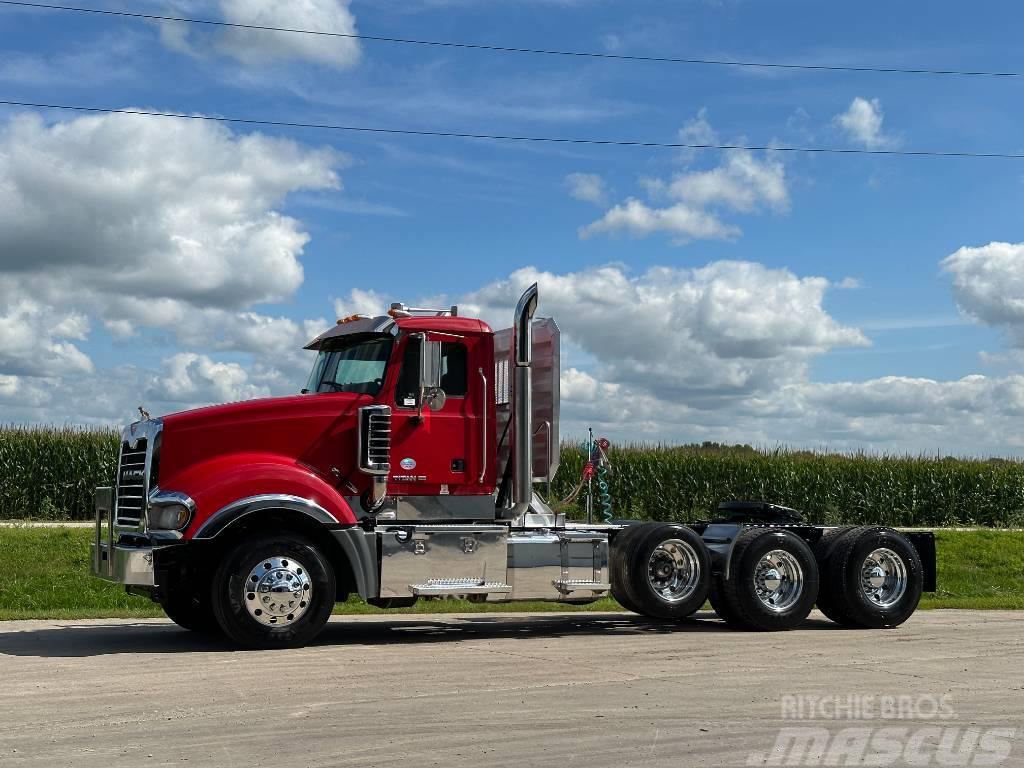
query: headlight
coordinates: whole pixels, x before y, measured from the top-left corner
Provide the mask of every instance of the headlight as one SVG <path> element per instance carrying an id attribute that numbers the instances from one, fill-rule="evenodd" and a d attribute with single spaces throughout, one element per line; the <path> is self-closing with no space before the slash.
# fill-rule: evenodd
<path id="1" fill-rule="evenodd" d="M 195 507 L 194 502 L 187 495 L 175 492 L 159 492 L 151 496 L 147 517 L 148 528 L 152 530 L 180 530 L 185 528 L 191 520 Z"/>

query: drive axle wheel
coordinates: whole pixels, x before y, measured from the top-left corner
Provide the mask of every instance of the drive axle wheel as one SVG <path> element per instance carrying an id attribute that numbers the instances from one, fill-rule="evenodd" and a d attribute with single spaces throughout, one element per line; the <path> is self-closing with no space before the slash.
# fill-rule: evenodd
<path id="1" fill-rule="evenodd" d="M 818 568 L 813 552 L 801 538 L 785 530 L 750 528 L 741 533 L 734 543 L 728 578 L 723 574 L 715 578 L 711 592 L 711 602 L 718 615 L 733 627 L 758 630 L 785 630 L 797 626 L 807 617 L 814 605 L 818 590 Z"/>
<path id="2" fill-rule="evenodd" d="M 813 548 L 822 582 L 820 586 L 817 601 L 817 608 L 828 618 L 834 621 L 838 621 L 839 613 L 833 598 L 833 591 L 829 587 L 829 581 L 826 575 L 827 571 L 827 564 L 840 541 L 851 531 L 856 529 L 856 526 L 848 525 L 827 529 Z"/>
<path id="3" fill-rule="evenodd" d="M 923 587 L 923 568 L 919 554 L 908 539 L 896 531 L 884 527 L 862 526 L 843 534 L 823 563 L 823 590 L 827 595 L 828 617 L 843 626 L 864 628 L 890 628 L 903 623 L 916 610 Z"/>
<path id="4" fill-rule="evenodd" d="M 686 526 L 666 524 L 643 524 L 635 526 L 635 532 L 631 532 L 621 552 L 617 577 L 625 576 L 619 583 L 626 599 L 634 606 L 633 610 L 644 615 L 661 619 L 683 619 L 698 611 L 706 600 L 710 586 L 710 556 L 706 546 L 698 534 Z"/>
<path id="5" fill-rule="evenodd" d="M 639 607 L 630 597 L 625 586 L 628 579 L 628 562 L 625 555 L 626 548 L 630 538 L 642 528 L 642 524 L 632 524 L 617 533 L 611 543 L 609 570 L 611 577 L 611 591 L 614 598 L 621 606 L 634 613 L 642 613 Z"/>
<path id="6" fill-rule="evenodd" d="M 286 533 L 272 536 L 261 536 L 243 540 L 228 553 L 215 573 L 212 588 L 212 603 L 217 620 L 228 636 L 242 646 L 253 648 L 295 647 L 308 643 L 320 632 L 330 616 L 336 592 L 335 577 L 332 568 L 313 543 L 301 536 Z"/>

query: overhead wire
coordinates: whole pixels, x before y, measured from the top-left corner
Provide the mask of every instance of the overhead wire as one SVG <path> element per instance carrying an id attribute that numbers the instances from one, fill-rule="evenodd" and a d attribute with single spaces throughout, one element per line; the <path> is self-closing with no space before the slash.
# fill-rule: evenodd
<path id="1" fill-rule="evenodd" d="M 820 154 L 990 159 L 1024 159 L 1024 153 L 926 150 L 912 150 L 741 144 L 651 141 L 647 140 L 504 134 L 447 130 L 432 130 L 295 121 L 278 119 L 236 117 L 219 115 L 193 114 L 146 109 L 114 108 L 0 99 L 0 106 L 5 106 L 93 113 L 157 117 L 236 124 L 302 129 L 316 129 L 349 132 L 500 141 L 667 149 L 732 150 Z"/>
<path id="2" fill-rule="evenodd" d="M 167 22 L 357 40 L 364 41 L 499 53 L 570 57 L 630 62 L 789 70 L 972 77 L 1015 78 L 1024 77 L 1024 71 L 862 65 L 820 64 L 717 58 L 683 57 L 627 54 L 595 51 L 516 46 L 376 35 L 360 33 L 298 28 L 119 10 L 94 8 L 17 0 L 0 0 L 2 6 L 127 18 L 148 21 Z"/>

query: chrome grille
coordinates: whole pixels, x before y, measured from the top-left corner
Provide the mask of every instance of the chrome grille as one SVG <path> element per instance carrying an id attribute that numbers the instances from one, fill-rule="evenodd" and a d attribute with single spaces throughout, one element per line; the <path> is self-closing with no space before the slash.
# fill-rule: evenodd
<path id="1" fill-rule="evenodd" d="M 388 406 L 374 405 L 360 408 L 360 469 L 370 474 L 387 474 L 390 469 L 391 417 L 391 410 Z"/>
<path id="2" fill-rule="evenodd" d="M 133 445 L 126 441 L 122 443 L 117 482 L 116 507 L 116 521 L 119 526 L 137 527 L 145 512 L 145 501 L 147 492 L 148 440 L 140 437 Z"/>

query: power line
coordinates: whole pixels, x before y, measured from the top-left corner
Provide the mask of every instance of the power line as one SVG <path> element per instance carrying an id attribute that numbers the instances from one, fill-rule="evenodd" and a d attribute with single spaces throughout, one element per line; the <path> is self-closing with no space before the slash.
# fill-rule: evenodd
<path id="1" fill-rule="evenodd" d="M 227 21 L 58 5 L 17 0 L 0 0 L 0 5 L 128 18 L 151 21 L 170 22 L 348 39 L 377 42 L 504 53 L 555 56 L 655 63 L 814 71 L 883 73 L 896 74 L 1014 78 L 1024 77 L 1024 71 L 1000 71 L 841 65 L 826 65 L 717 59 L 633 55 L 591 51 L 579 51 L 526 47 L 503 46 L 484 44 L 371 35 L 231 22 Z"/>
<path id="2" fill-rule="evenodd" d="M 1024 159 L 1024 153 L 874 149 L 697 143 L 651 141 L 477 133 L 454 131 L 438 131 L 306 122 L 179 113 L 153 110 L 93 107 L 81 105 L 54 104 L 0 99 L 0 106 L 9 106 L 93 113 L 159 117 L 237 124 L 291 128 L 316 129 L 364 133 L 489 140 L 500 141 L 674 149 L 719 150 L 733 150 L 847 155 L 910 156 L 1009 159 Z"/>

